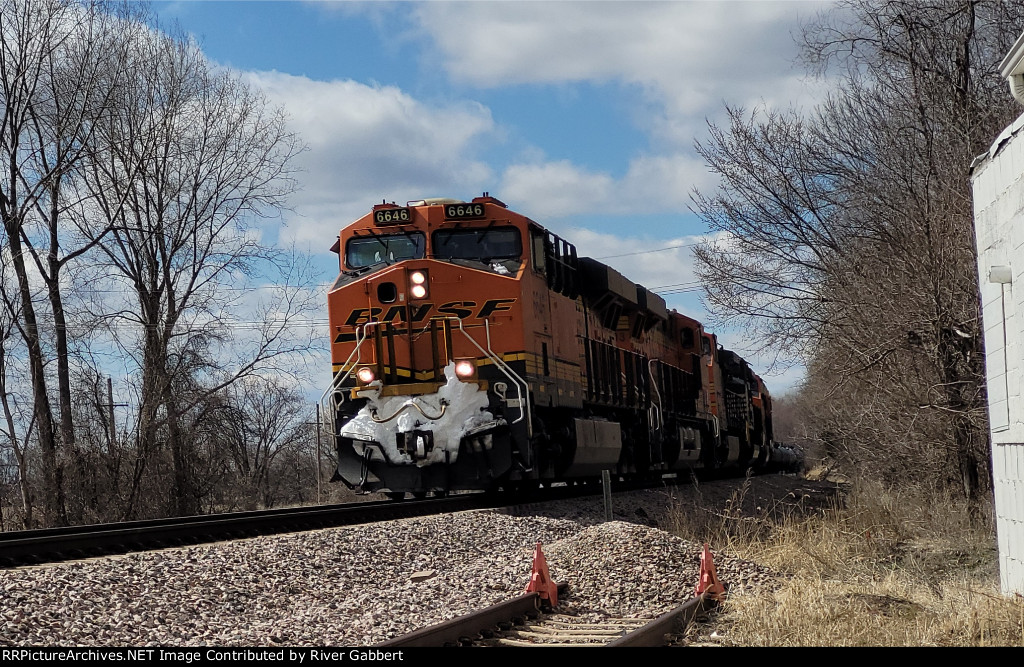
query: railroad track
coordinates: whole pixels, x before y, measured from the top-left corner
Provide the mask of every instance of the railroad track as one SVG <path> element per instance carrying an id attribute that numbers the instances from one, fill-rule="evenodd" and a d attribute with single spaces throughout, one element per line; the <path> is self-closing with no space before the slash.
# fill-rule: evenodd
<path id="1" fill-rule="evenodd" d="M 515 493 L 472 493 L 420 500 L 388 500 L 148 520 L 19 531 L 0 532 L 0 569 L 54 562 L 267 535 L 359 524 L 469 510 L 512 506 L 602 493 L 600 484 L 583 485 L 519 491 Z M 613 491 L 636 487 L 615 484 Z"/>
<path id="2" fill-rule="evenodd" d="M 467 510 L 515 506 L 603 493 L 601 483 L 595 482 L 541 489 L 519 489 L 514 492 L 473 493 L 421 500 L 390 500 L 256 511 L 19 531 L 0 532 L 0 569 L 54 562 L 267 535 L 359 524 Z M 627 491 L 680 482 L 674 475 L 651 483 L 614 481 L 612 491 Z"/>
<path id="3" fill-rule="evenodd" d="M 0 567 L 12 567 L 124 553 L 258 536 L 365 523 L 494 506 L 496 498 L 486 498 L 483 493 L 418 501 L 384 501 L 283 509 L 68 527 L 0 533 Z"/>
<path id="4" fill-rule="evenodd" d="M 681 633 L 697 614 L 708 610 L 716 604 L 709 596 L 700 595 L 655 618 L 643 619 L 610 618 L 597 623 L 582 621 L 579 617 L 544 609 L 538 593 L 529 593 L 519 597 L 379 644 L 381 648 L 458 646 L 559 647 L 651 647 L 668 645 L 668 637 Z M 559 587 L 560 595 L 568 588 L 562 583 Z"/>

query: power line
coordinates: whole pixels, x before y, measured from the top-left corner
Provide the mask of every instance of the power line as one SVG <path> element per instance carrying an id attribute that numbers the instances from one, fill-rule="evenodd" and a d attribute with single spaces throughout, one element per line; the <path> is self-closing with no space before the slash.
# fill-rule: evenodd
<path id="1" fill-rule="evenodd" d="M 656 286 L 647 289 L 653 291 L 671 288 L 685 288 L 697 286 L 701 285 L 700 281 L 688 281 L 686 282 Z"/>
<path id="2" fill-rule="evenodd" d="M 605 259 L 614 258 L 637 255 L 654 253 L 683 248 L 694 247 L 702 244 L 698 243 L 692 243 L 690 244 L 685 244 L 666 247 L 657 249 L 641 251 L 598 257 L 594 259 Z"/>
<path id="3" fill-rule="evenodd" d="M 315 286 L 302 286 L 283 284 L 263 284 L 244 287 L 226 286 L 211 284 L 208 288 L 217 292 L 230 291 L 249 291 L 275 289 L 299 289 L 314 292 L 326 291 L 331 283 L 322 283 Z M 76 288 L 67 291 L 71 295 L 96 294 L 124 294 L 133 295 L 137 293 L 133 286 L 125 286 L 123 289 Z"/>
<path id="4" fill-rule="evenodd" d="M 702 291 L 703 287 L 701 286 L 693 286 L 695 287 L 684 288 L 669 290 L 662 290 L 656 291 L 657 294 L 662 295 L 667 295 L 687 293 L 697 292 Z"/>

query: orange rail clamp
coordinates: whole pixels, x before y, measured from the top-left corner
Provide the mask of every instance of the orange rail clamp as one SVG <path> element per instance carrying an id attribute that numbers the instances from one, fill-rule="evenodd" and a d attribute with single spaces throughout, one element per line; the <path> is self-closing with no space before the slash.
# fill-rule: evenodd
<path id="1" fill-rule="evenodd" d="M 705 542 L 700 559 L 701 562 L 699 580 L 696 590 L 697 595 L 706 594 L 710 599 L 718 601 L 725 591 L 725 587 L 719 580 L 716 573 L 711 553 L 708 544 Z"/>
<path id="2" fill-rule="evenodd" d="M 551 579 L 545 557 L 542 552 L 540 542 L 538 542 L 535 549 L 532 571 L 529 583 L 526 588 L 526 592 L 537 592 L 541 600 L 547 600 L 551 607 L 557 607 L 558 601 L 558 595 L 557 586 Z"/>

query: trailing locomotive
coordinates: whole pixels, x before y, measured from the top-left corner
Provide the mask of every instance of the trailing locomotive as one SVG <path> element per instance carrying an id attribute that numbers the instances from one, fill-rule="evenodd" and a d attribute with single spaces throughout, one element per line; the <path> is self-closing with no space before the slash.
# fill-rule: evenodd
<path id="1" fill-rule="evenodd" d="M 604 469 L 616 474 L 661 474 L 685 468 L 761 465 L 786 452 L 773 446 L 771 400 L 765 384 L 737 354 L 721 348 L 698 321 L 669 309 L 663 299 L 599 261 L 578 256 L 574 246 L 486 193 L 468 202 L 449 199 L 416 200 L 403 206 L 385 202 L 342 230 L 332 250 L 339 254 L 340 274 L 327 293 L 334 379 L 324 396 L 337 447 L 338 467 L 334 478 L 353 488 L 396 495 L 530 485 L 599 475 Z"/>

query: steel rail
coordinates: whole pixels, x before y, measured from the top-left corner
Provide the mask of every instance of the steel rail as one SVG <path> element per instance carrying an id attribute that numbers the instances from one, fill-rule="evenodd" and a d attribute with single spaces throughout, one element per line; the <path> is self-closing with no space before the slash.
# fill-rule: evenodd
<path id="1" fill-rule="evenodd" d="M 468 645 L 492 645 L 526 647 L 592 646 L 623 647 L 654 647 L 667 645 L 666 636 L 682 633 L 697 615 L 712 608 L 717 603 L 706 595 L 697 596 L 652 620 L 613 618 L 594 623 L 578 623 L 549 610 L 550 614 L 543 613 L 538 593 L 529 593 L 474 612 L 376 644 L 379 648 L 414 647 L 434 647 Z M 563 583 L 558 585 L 560 596 L 569 588 Z M 538 619 L 528 624 L 526 618 Z"/>
<path id="2" fill-rule="evenodd" d="M 376 645 L 382 647 L 433 647 L 457 644 L 476 637 L 483 631 L 515 618 L 537 613 L 541 607 L 541 600 L 538 593 L 528 593 L 518 597 L 492 605 L 484 609 L 394 638 Z M 567 589 L 567 584 L 558 584 L 559 594 L 564 593 Z"/>
<path id="3" fill-rule="evenodd" d="M 608 644 L 609 647 L 648 647 L 665 646 L 665 635 L 681 632 L 690 624 L 697 614 L 708 610 L 718 604 L 706 595 L 700 595 L 665 613 L 640 628 L 617 639 Z"/>
<path id="4" fill-rule="evenodd" d="M 423 500 L 361 502 L 279 509 L 29 530 L 0 532 L 0 568 L 140 551 L 271 534 L 277 534 L 337 526 L 365 524 L 388 520 L 467 510 L 517 506 L 599 494 L 604 490 L 597 480 L 580 480 L 563 486 L 530 489 L 513 486 L 499 492 L 463 494 Z M 612 490 L 618 492 L 685 482 L 677 478 L 645 483 L 622 480 L 613 481 Z"/>
<path id="5" fill-rule="evenodd" d="M 146 550 L 174 546 L 348 525 L 354 525 L 447 512 L 493 507 L 499 504 L 497 497 L 480 494 L 467 494 L 451 497 L 417 501 L 381 501 L 234 513 L 20 531 L 0 533 L 0 567 L 7 567 Z"/>
<path id="6" fill-rule="evenodd" d="M 202 543 L 347 525 L 354 525 L 467 510 L 506 507 L 571 498 L 600 493 L 600 485 L 582 484 L 561 487 L 511 490 L 489 493 L 470 493 L 423 500 L 389 500 L 230 513 L 17 531 L 0 532 L 0 568 L 12 567 Z M 633 488 L 625 484 L 616 490 Z"/>

